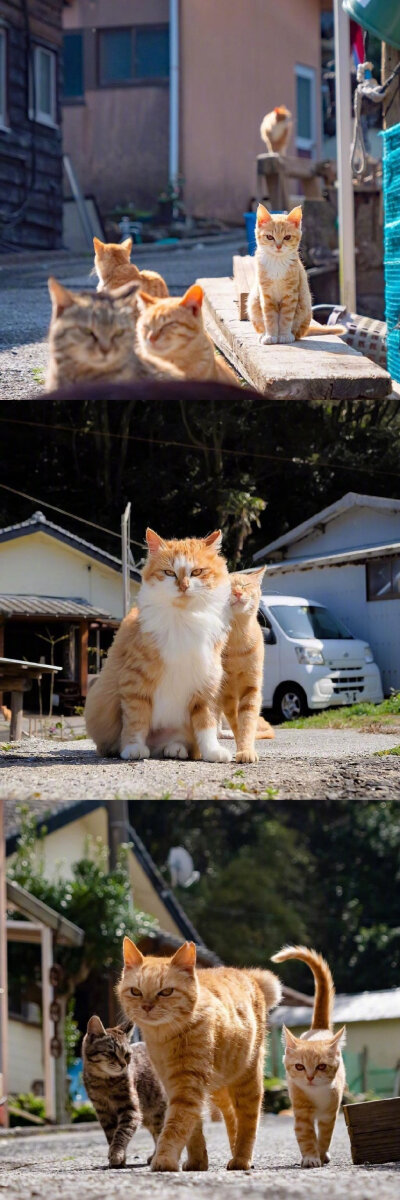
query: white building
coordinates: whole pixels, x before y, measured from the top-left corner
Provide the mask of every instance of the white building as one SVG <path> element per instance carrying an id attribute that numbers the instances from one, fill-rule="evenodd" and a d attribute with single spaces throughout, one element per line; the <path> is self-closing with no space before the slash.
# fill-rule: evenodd
<path id="1" fill-rule="evenodd" d="M 384 692 L 400 688 L 400 500 L 370 496 L 349 492 L 338 501 L 267 545 L 253 557 L 256 563 L 268 563 L 263 583 L 263 593 L 277 592 L 308 597 L 327 606 L 346 624 L 353 635 L 369 643 L 381 672 Z"/>

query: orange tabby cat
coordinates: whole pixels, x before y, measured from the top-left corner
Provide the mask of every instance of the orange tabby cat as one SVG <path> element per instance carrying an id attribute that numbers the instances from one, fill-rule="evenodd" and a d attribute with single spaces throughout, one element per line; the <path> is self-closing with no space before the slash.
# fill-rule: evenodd
<path id="1" fill-rule="evenodd" d="M 138 605 L 122 621 L 101 673 L 88 692 L 85 710 L 87 730 L 101 754 L 119 754 L 124 759 L 148 759 L 151 750 L 163 752 L 165 757 L 185 759 L 191 755 L 206 761 L 225 762 L 230 760 L 230 752 L 219 744 L 217 734 L 217 701 L 222 675 L 221 652 L 228 628 L 230 584 L 226 563 L 220 552 L 221 532 L 217 531 L 202 539 L 164 540 L 149 528 L 146 533 L 148 552 L 138 596 Z"/>
<path id="2" fill-rule="evenodd" d="M 285 948 L 272 957 L 272 961 L 280 963 L 297 958 L 309 966 L 314 975 L 316 989 L 311 1029 L 298 1038 L 283 1026 L 285 1049 L 285 1066 L 290 1097 L 294 1111 L 295 1133 L 302 1156 L 302 1168 L 321 1167 L 330 1161 L 329 1149 L 345 1086 L 345 1071 L 341 1050 L 345 1037 L 344 1027 L 334 1035 L 332 1025 L 333 1006 L 335 991 L 331 971 L 326 961 L 316 951 L 300 946 Z"/>
<path id="3" fill-rule="evenodd" d="M 344 326 L 324 326 L 312 321 L 312 301 L 306 272 L 299 256 L 299 248 L 302 230 L 302 211 L 300 205 L 287 214 L 272 214 L 260 203 L 257 210 L 256 233 L 257 248 L 255 258 L 256 279 L 248 298 L 248 315 L 263 344 L 289 344 L 309 334 L 339 334 L 344 332 Z"/>
<path id="4" fill-rule="evenodd" d="M 292 128 L 292 114 L 284 105 L 276 107 L 263 118 L 260 129 L 260 135 L 266 146 L 268 152 L 273 152 L 281 154 L 285 154 L 287 150 Z"/>
<path id="5" fill-rule="evenodd" d="M 269 724 L 264 721 L 265 728 L 259 734 L 258 726 L 262 695 L 264 644 L 261 628 L 257 618 L 261 592 L 261 582 L 265 571 L 264 567 L 250 572 L 236 572 L 231 575 L 231 623 L 228 639 L 224 646 L 222 658 L 224 672 L 221 693 L 221 707 L 231 727 L 237 745 L 236 762 L 258 762 L 255 742 L 257 737 L 275 737 Z"/>
<path id="6" fill-rule="evenodd" d="M 157 300 L 142 291 L 138 294 L 138 306 L 142 313 L 138 320 L 137 331 L 138 342 L 143 359 L 147 361 L 166 360 L 180 370 L 185 378 L 220 381 L 238 384 L 237 377 L 222 357 L 217 357 L 212 340 L 205 330 L 202 313 L 203 291 L 199 284 L 195 284 L 180 298 L 171 297 L 165 300 Z"/>
<path id="7" fill-rule="evenodd" d="M 151 296 L 166 297 L 169 293 L 166 283 L 159 273 L 149 270 L 140 271 L 138 267 L 129 261 L 132 249 L 132 238 L 129 237 L 119 244 L 101 242 L 98 238 L 94 236 L 93 241 L 95 252 L 94 267 L 99 279 L 97 291 L 101 291 L 104 287 L 111 291 L 127 283 L 138 281 Z"/>
<path id="8" fill-rule="evenodd" d="M 207 1151 L 202 1129 L 202 1114 L 206 1099 L 210 1097 L 222 1112 L 226 1123 L 232 1156 L 227 1165 L 229 1170 L 246 1170 L 250 1169 L 262 1100 L 267 1011 L 280 1002 L 281 990 L 277 976 L 261 969 L 207 968 L 196 971 L 196 946 L 187 942 L 170 958 L 144 957 L 129 938 L 124 938 L 124 969 L 117 991 L 121 1004 L 129 1019 L 134 1020 L 143 1032 L 151 1061 L 167 1092 L 168 1108 L 151 1167 L 152 1171 L 178 1171 L 181 1154 L 186 1144 L 188 1156 L 185 1170 L 208 1170 Z"/>

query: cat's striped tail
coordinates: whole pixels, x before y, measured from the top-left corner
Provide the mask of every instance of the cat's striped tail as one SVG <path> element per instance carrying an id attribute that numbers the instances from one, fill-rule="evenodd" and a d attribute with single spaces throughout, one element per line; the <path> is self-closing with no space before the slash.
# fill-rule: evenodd
<path id="1" fill-rule="evenodd" d="M 301 946 L 290 946 L 284 948 L 278 953 L 272 957 L 272 962 L 279 963 L 293 959 L 297 959 L 307 964 L 313 973 L 315 982 L 315 994 L 313 1015 L 311 1025 L 311 1029 L 332 1030 L 333 1008 L 335 993 L 333 978 L 328 964 L 324 958 L 314 950 Z"/>
<path id="2" fill-rule="evenodd" d="M 312 319 L 306 333 L 304 336 L 311 336 L 320 334 L 327 335 L 335 335 L 339 336 L 346 333 L 346 327 L 340 324 L 332 325 L 323 325 Z"/>

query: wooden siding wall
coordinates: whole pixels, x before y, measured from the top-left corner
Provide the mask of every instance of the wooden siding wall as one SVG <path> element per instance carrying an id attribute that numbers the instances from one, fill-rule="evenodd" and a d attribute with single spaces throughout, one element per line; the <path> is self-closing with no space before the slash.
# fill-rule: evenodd
<path id="1" fill-rule="evenodd" d="M 7 120 L 9 131 L 0 130 L 0 249 L 18 245 L 34 249 L 56 249 L 62 245 L 62 160 L 61 97 L 62 75 L 60 49 L 62 41 L 62 0 L 28 0 L 28 11 L 32 43 L 39 43 L 57 52 L 56 88 L 57 92 L 57 129 L 30 120 L 28 113 L 28 55 L 23 0 L 0 0 L 0 20 L 7 33 Z M 19 219 L 11 222 L 3 219 L 11 216 L 27 200 Z M 35 171 L 34 187 L 30 185 Z"/>

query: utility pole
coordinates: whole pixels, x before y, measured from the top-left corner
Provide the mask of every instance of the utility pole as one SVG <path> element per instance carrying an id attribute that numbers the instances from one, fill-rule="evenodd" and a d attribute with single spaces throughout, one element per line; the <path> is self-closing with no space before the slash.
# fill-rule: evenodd
<path id="1" fill-rule="evenodd" d="M 354 229 L 354 199 L 350 151 L 352 139 L 351 90 L 350 81 L 350 31 L 349 17 L 342 7 L 342 0 L 334 0 L 335 65 L 336 125 L 337 152 L 339 248 L 339 269 L 340 299 L 350 312 L 356 312 L 355 234 Z"/>
<path id="2" fill-rule="evenodd" d="M 112 870 L 117 866 L 120 846 L 129 841 L 129 826 L 128 803 L 126 800 L 113 800 L 107 802 L 108 824 L 109 864 L 109 869 Z"/>
<path id="3" fill-rule="evenodd" d="M 7 1097 L 8 1075 L 7 1036 L 8 1018 L 7 956 L 6 905 L 6 874 L 4 828 L 4 800 L 0 799 L 0 1125 L 8 1127 L 8 1116 Z"/>
<path id="4" fill-rule="evenodd" d="M 126 616 L 129 611 L 131 606 L 130 595 L 130 527 L 131 503 L 129 502 L 126 507 L 121 519 L 122 566 L 123 586 L 123 616 Z"/>

